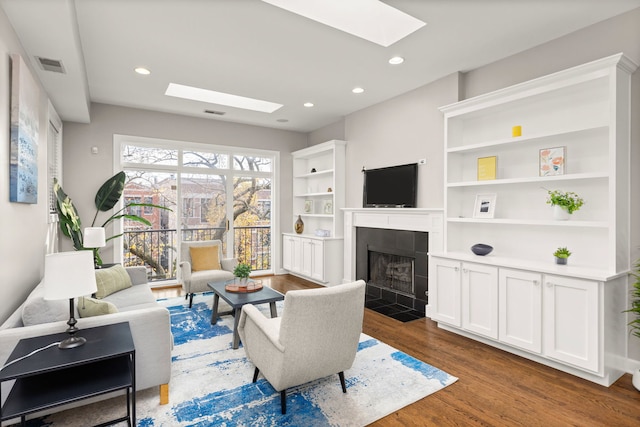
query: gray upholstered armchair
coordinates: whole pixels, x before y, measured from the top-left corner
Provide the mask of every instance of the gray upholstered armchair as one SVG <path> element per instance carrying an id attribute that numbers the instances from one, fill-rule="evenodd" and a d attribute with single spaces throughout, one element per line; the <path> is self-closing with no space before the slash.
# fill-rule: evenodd
<path id="1" fill-rule="evenodd" d="M 207 241 L 190 241 L 181 243 L 179 270 L 182 287 L 185 293 L 185 299 L 189 297 L 189 308 L 192 308 L 193 298 L 194 294 L 209 291 L 207 283 L 212 282 L 230 280 L 234 278 L 233 271 L 238 261 L 234 258 L 222 259 L 222 242 L 219 240 L 209 240 Z"/>
<path id="2" fill-rule="evenodd" d="M 355 282 L 324 288 L 290 291 L 286 293 L 282 316 L 278 318 L 267 318 L 253 305 L 244 305 L 238 329 L 247 357 L 255 366 L 253 382 L 257 380 L 260 371 L 265 378 L 281 395 L 281 404 L 282 414 L 286 413 L 286 389 L 338 373 L 343 392 L 346 393 L 344 371 L 350 368 L 354 362 L 362 329 L 365 294 L 365 282 L 360 280 Z"/>

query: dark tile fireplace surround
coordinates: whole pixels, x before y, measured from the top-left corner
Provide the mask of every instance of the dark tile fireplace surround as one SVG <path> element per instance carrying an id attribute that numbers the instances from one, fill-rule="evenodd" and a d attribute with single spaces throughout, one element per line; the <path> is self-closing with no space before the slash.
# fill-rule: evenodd
<path id="1" fill-rule="evenodd" d="M 428 233 L 412 231 L 361 227 L 356 227 L 356 278 L 367 282 L 367 307 L 404 321 L 424 317 L 425 307 L 428 302 L 428 259 L 427 255 L 428 247 Z"/>

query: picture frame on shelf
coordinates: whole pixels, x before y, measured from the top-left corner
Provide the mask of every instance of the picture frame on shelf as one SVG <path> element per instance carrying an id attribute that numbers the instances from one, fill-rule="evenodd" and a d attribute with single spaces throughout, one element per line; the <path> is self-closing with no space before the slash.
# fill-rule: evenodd
<path id="1" fill-rule="evenodd" d="M 561 147 L 545 148 L 539 150 L 539 177 L 563 175 L 565 173 L 566 157 L 566 147 L 562 146 Z"/>
<path id="2" fill-rule="evenodd" d="M 305 214 L 309 214 L 313 213 L 313 200 L 305 200 L 304 204 L 303 211 Z"/>
<path id="3" fill-rule="evenodd" d="M 481 157 L 477 159 L 477 181 L 488 180 L 495 180 L 497 177 L 497 156 L 489 156 L 487 157 Z"/>
<path id="4" fill-rule="evenodd" d="M 475 201 L 473 214 L 473 218 L 490 219 L 494 218 L 495 212 L 495 208 L 497 196 L 495 193 L 486 193 L 482 194 L 477 194 L 475 197 Z"/>
<path id="5" fill-rule="evenodd" d="M 329 199 L 328 199 L 324 201 L 323 206 L 323 213 L 326 214 L 333 214 L 333 200 Z"/>

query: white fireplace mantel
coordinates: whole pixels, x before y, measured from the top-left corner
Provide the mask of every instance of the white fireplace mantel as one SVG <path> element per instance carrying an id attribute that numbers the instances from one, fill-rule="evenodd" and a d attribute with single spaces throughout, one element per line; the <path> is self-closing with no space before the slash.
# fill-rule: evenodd
<path id="1" fill-rule="evenodd" d="M 443 252 L 443 221 L 444 213 L 443 209 L 399 208 L 346 208 L 342 210 L 344 214 L 344 283 L 356 280 L 356 227 L 362 227 L 429 232 L 429 252 Z"/>

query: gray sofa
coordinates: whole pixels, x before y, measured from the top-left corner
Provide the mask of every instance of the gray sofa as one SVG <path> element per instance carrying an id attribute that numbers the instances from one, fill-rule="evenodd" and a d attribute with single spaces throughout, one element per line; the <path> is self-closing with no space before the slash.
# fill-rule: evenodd
<path id="1" fill-rule="evenodd" d="M 80 337 L 82 329 L 123 322 L 129 322 L 136 351 L 136 385 L 138 390 L 159 386 L 160 403 L 168 403 L 168 386 L 171 375 L 171 352 L 173 345 L 173 338 L 171 333 L 169 311 L 164 307 L 158 305 L 147 282 L 146 268 L 142 267 L 127 267 L 126 271 L 131 279 L 131 286 L 106 296 L 102 299 L 111 303 L 117 308 L 117 312 L 90 317 L 77 318 Z M 0 366 L 4 364 L 15 346 L 20 339 L 62 332 L 66 331 L 69 314 L 69 301 L 44 301 L 43 296 L 44 289 L 42 281 L 31 293 L 27 299 L 0 327 Z M 8 394 L 10 388 L 3 385 L 1 399 L 2 403 Z M 66 409 L 72 406 L 68 405 L 59 408 Z M 106 394 L 103 398 L 114 396 Z"/>

